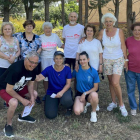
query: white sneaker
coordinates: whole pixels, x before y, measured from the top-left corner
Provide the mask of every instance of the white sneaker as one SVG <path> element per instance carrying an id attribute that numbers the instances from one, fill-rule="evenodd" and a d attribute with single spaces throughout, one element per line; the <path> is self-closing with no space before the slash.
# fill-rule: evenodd
<path id="1" fill-rule="evenodd" d="M 99 111 L 100 110 L 99 105 L 100 104 L 97 104 L 96 111 Z"/>
<path id="2" fill-rule="evenodd" d="M 84 108 L 83 114 L 84 113 L 88 112 L 87 111 L 87 107 L 91 105 L 89 102 L 87 102 Z"/>
<path id="3" fill-rule="evenodd" d="M 108 111 L 112 111 L 113 109 L 117 107 L 117 102 L 116 105 L 113 101 L 112 104 L 111 102 L 107 108 Z"/>
<path id="4" fill-rule="evenodd" d="M 91 116 L 90 121 L 93 122 L 97 122 L 97 119 L 96 112 L 91 112 Z"/>
<path id="5" fill-rule="evenodd" d="M 122 116 L 126 117 L 128 114 L 127 109 L 126 111 L 125 105 L 124 105 L 120 107 L 120 109 Z"/>
<path id="6" fill-rule="evenodd" d="M 86 107 L 90 106 L 92 104 L 88 102 L 86 103 Z"/>
<path id="7" fill-rule="evenodd" d="M 132 110 L 131 108 L 131 115 L 136 116 L 137 112 L 136 110 Z"/>

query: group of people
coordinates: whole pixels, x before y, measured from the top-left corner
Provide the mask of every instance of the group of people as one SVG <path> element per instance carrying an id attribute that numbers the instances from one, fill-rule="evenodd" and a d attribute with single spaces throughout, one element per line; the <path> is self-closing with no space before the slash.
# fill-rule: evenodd
<path id="1" fill-rule="evenodd" d="M 98 95 L 100 78 L 99 80 L 99 74 L 103 72 L 107 75 L 112 101 L 107 108 L 108 112 L 117 107 L 116 98 L 117 97 L 119 102 L 119 106 L 122 116 L 126 117 L 128 114 L 122 99 L 122 93 L 120 83 L 120 78 L 122 74 L 123 68 L 125 68 L 125 76 L 127 87 L 127 91 L 132 115 L 136 115 L 137 105 L 135 97 L 135 88 L 136 80 L 140 92 L 140 60 L 139 56 L 140 48 L 140 23 L 133 24 L 131 28 L 133 36 L 126 39 L 126 41 L 122 30 L 114 27 L 115 23 L 118 20 L 110 12 L 102 16 L 102 22 L 105 28 L 98 33 L 97 40 L 94 36 L 96 32 L 95 26 L 91 24 L 87 24 L 85 27 L 77 22 L 78 14 L 72 11 L 69 15 L 69 25 L 64 26 L 62 35 L 63 39 L 63 44 L 57 34 L 52 33 L 53 25 L 49 22 L 44 22 L 42 28 L 45 33 L 39 36 L 33 33 L 33 29 L 35 28 L 35 23 L 31 20 L 25 21 L 23 25 L 25 32 L 14 34 L 14 28 L 11 22 L 4 22 L 1 27 L 0 48 L 0 96 L 6 103 L 8 107 L 7 114 L 7 118 L 4 130 L 5 136 L 10 137 L 14 137 L 12 125 L 12 120 L 19 101 L 25 106 L 30 106 L 35 105 L 35 101 L 38 97 L 37 86 L 38 81 L 43 80 L 44 87 L 46 95 L 44 97 L 45 102 L 44 103 L 45 116 L 50 119 L 57 117 L 59 104 L 62 104 L 67 110 L 65 115 L 70 115 L 73 110 L 76 115 L 80 115 L 82 112 L 86 112 L 86 107 L 90 104 L 92 108 L 90 122 L 97 122 L 97 118 L 96 111 L 99 111 L 99 102 Z M 33 117 L 29 116 L 22 117 L 22 113 L 18 116 L 18 121 L 23 121 L 33 123 L 36 121 Z M 71 81 L 74 81 L 74 85 L 76 85 L 76 91 L 73 101 L 73 93 L 71 89 Z M 57 51 L 57 47 L 64 48 L 64 53 L 61 51 Z"/>

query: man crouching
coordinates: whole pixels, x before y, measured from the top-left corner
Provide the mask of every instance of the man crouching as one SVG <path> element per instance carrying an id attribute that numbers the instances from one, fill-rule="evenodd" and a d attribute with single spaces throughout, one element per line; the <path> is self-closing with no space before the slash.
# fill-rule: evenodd
<path id="1" fill-rule="evenodd" d="M 10 137 L 14 137 L 12 125 L 12 119 L 13 117 L 18 104 L 18 101 L 22 103 L 25 106 L 31 106 L 35 104 L 35 100 L 37 96 L 37 92 L 34 89 L 34 81 L 36 77 L 36 73 L 34 69 L 35 69 L 38 64 L 39 57 L 37 53 L 34 51 L 28 53 L 25 59 L 14 63 L 10 66 L 0 78 L 0 95 L 2 99 L 6 101 L 7 105 L 8 106 L 9 106 L 7 113 L 7 122 L 4 129 L 5 136 Z M 29 116 L 24 117 L 20 114 L 18 118 L 18 121 L 25 121 L 30 123 L 34 123 L 36 120 L 28 115 Z M 25 96 L 25 95 L 29 97 L 31 99 L 29 100 L 24 98 Z"/>

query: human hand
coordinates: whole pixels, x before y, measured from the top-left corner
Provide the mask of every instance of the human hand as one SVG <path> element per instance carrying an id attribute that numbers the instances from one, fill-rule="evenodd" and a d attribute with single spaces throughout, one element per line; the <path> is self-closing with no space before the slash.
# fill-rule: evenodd
<path id="1" fill-rule="evenodd" d="M 28 100 L 23 98 L 24 99 L 20 102 L 25 106 L 26 106 L 30 105 L 31 107 L 31 101 Z"/>
<path id="2" fill-rule="evenodd" d="M 35 105 L 35 98 L 33 97 L 31 97 L 30 102 L 31 102 L 30 106 Z"/>
<path id="3" fill-rule="evenodd" d="M 99 67 L 99 73 L 102 73 L 103 71 L 103 66 L 101 64 Z"/>
<path id="4" fill-rule="evenodd" d="M 63 94 L 61 91 L 57 93 L 55 97 L 56 98 L 60 98 L 64 95 Z"/>
<path id="5" fill-rule="evenodd" d="M 80 39 L 79 44 L 82 44 L 85 40 L 85 38 L 81 38 L 81 41 Z"/>
<path id="6" fill-rule="evenodd" d="M 80 102 L 84 103 L 85 101 L 85 97 L 86 97 L 83 93 L 80 98 Z"/>
<path id="7" fill-rule="evenodd" d="M 125 61 L 124 66 L 124 67 L 127 73 L 128 69 L 128 61 Z"/>
<path id="8" fill-rule="evenodd" d="M 8 60 L 11 64 L 15 61 L 15 56 L 11 56 Z"/>
<path id="9" fill-rule="evenodd" d="M 79 68 L 79 64 L 77 62 L 75 65 L 75 71 L 78 72 Z"/>

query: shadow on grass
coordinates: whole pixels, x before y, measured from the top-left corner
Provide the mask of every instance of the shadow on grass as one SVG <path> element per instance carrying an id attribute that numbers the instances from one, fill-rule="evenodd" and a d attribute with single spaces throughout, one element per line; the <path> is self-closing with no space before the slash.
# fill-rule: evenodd
<path id="1" fill-rule="evenodd" d="M 122 116 L 120 111 L 119 108 L 115 108 L 114 110 L 113 108 L 113 112 L 116 116 L 116 117 L 120 123 L 127 123 L 131 121 L 131 116 L 125 116 L 127 117 Z"/>

